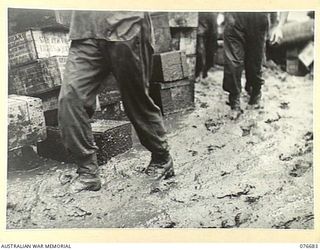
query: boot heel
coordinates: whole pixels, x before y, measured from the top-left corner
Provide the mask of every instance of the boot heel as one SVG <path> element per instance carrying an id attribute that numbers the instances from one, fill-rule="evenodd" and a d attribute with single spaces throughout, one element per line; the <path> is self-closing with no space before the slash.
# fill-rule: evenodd
<path id="1" fill-rule="evenodd" d="M 170 168 L 167 172 L 164 177 L 164 179 L 168 179 L 174 176 L 175 175 L 174 170 L 173 168 Z"/>

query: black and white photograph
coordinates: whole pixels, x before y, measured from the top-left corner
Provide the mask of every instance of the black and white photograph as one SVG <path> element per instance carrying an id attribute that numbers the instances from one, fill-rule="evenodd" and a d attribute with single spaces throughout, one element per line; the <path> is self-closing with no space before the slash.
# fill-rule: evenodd
<path id="1" fill-rule="evenodd" d="M 160 11 L 76 9 L 42 9 L 9 7 L 7 11 L 8 77 L 6 220 L 6 229 L 84 229 L 133 228 L 234 229 L 311 230 L 315 229 L 314 170 L 313 154 L 314 142 L 314 51 L 315 9 L 296 11 L 191 11 Z"/>

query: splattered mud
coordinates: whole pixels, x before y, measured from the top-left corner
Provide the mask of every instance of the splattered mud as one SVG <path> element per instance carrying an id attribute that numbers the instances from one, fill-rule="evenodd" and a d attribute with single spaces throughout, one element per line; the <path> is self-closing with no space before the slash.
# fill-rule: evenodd
<path id="1" fill-rule="evenodd" d="M 141 171 L 149 161 L 150 154 L 138 145 L 125 154 L 117 156 L 101 167 L 102 189 L 97 192 L 83 192 L 72 194 L 69 190 L 70 183 L 75 176 L 75 165 L 63 164 L 53 161 L 39 158 L 32 161 L 31 170 L 20 170 L 9 168 L 7 190 L 7 228 L 108 228 L 121 227 L 202 228 L 247 228 L 312 229 L 314 225 L 313 174 L 313 102 L 313 81 L 308 77 L 295 77 L 275 71 L 266 70 L 265 75 L 266 83 L 263 88 L 263 106 L 257 109 L 249 108 L 246 93 L 242 94 L 242 106 L 244 113 L 235 119 L 225 103 L 227 96 L 221 89 L 222 69 L 213 69 L 208 78 L 196 84 L 195 97 L 195 110 L 178 117 L 172 118 L 166 121 L 175 165 L 176 177 L 157 184 L 147 178 Z"/>

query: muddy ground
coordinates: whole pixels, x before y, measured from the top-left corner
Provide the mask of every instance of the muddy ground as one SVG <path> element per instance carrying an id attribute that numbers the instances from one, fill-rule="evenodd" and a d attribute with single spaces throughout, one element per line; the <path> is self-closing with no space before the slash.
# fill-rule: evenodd
<path id="1" fill-rule="evenodd" d="M 210 73 L 208 78 L 196 84 L 195 93 L 195 109 L 178 117 L 172 117 L 166 120 L 175 165 L 176 177 L 162 182 L 158 185 L 144 175 L 141 171 L 149 161 L 150 154 L 137 145 L 127 153 L 117 156 L 101 167 L 102 189 L 97 192 L 84 192 L 73 194 L 69 192 L 69 181 L 76 176 L 74 164 L 63 164 L 50 160 L 38 158 L 31 164 L 26 163 L 23 170 L 9 168 L 7 190 L 7 228 L 126 228 L 139 227 L 190 228 L 247 228 L 312 229 L 314 225 L 313 172 L 313 102 L 313 80 L 309 77 L 295 77 L 276 70 L 266 69 L 264 74 L 266 81 L 263 91 L 263 107 L 258 110 L 247 107 L 248 95 L 242 94 L 243 115 L 234 120 L 228 106 L 224 104 L 228 96 L 221 90 L 222 69 L 215 68 Z"/>

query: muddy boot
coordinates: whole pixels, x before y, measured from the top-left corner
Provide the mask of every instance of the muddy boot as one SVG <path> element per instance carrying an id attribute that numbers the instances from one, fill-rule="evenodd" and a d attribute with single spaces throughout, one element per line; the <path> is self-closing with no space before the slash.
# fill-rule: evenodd
<path id="1" fill-rule="evenodd" d="M 151 160 L 144 172 L 151 177 L 156 180 L 167 179 L 172 177 L 175 175 L 173 167 L 173 160 L 170 154 L 169 153 L 163 154 L 156 154 L 152 153 Z"/>
<path id="2" fill-rule="evenodd" d="M 249 96 L 251 96 L 252 90 L 252 86 L 246 83 L 245 88 L 245 90 Z"/>
<path id="3" fill-rule="evenodd" d="M 79 174 L 79 176 L 74 179 L 70 186 L 70 189 L 72 193 L 77 193 L 83 191 L 97 191 L 101 189 L 101 181 L 99 177 L 95 174 L 91 174 L 83 173 L 84 174 Z"/>
<path id="4" fill-rule="evenodd" d="M 251 105 L 259 105 L 261 100 L 262 96 L 261 90 L 253 90 L 250 96 L 250 98 L 248 104 Z"/>
<path id="5" fill-rule="evenodd" d="M 241 111 L 240 102 L 240 97 L 239 95 L 229 94 L 229 98 L 228 102 L 225 103 L 231 107 L 231 110 L 237 111 Z"/>

